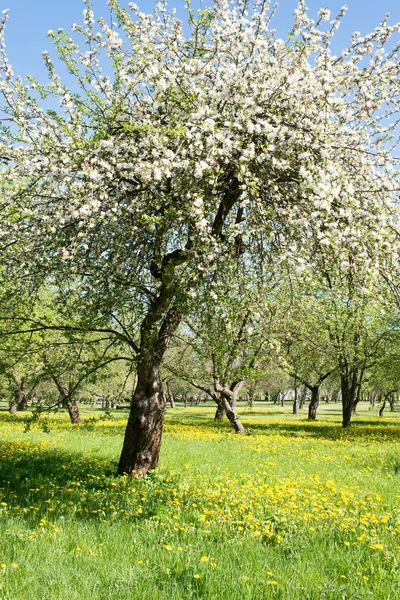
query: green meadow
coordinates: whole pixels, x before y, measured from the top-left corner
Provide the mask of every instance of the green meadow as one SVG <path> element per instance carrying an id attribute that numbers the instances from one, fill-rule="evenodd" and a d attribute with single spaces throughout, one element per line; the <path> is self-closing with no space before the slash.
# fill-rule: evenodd
<path id="1" fill-rule="evenodd" d="M 213 406 L 167 410 L 159 468 L 139 481 L 115 476 L 127 415 L 118 410 L 109 415 L 101 411 L 83 411 L 83 425 L 69 425 L 67 415 L 60 413 L 44 417 L 26 432 L 26 418 L 23 412 L 14 417 L 0 411 L 1 468 L 0 499 L 0 600 L 95 600 L 216 599 L 355 600 L 368 599 L 397 600 L 400 596 L 400 414 L 387 412 L 382 419 L 362 405 L 349 431 L 340 427 L 340 405 L 321 405 L 317 422 L 308 422 L 305 413 L 294 417 L 289 409 L 263 405 L 241 410 L 243 424 L 252 432 L 250 436 L 235 435 L 228 422 L 213 422 Z"/>

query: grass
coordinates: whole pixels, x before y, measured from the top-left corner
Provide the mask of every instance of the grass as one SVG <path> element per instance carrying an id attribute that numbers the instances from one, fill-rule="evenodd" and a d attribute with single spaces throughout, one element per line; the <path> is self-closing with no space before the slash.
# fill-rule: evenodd
<path id="1" fill-rule="evenodd" d="M 48 418 L 44 428 L 39 424 L 24 434 L 24 416 L 0 413 L 0 600 L 183 599 L 308 599 L 397 600 L 400 596 L 400 415 L 388 413 L 382 420 L 362 406 L 350 430 L 341 430 L 339 405 L 322 405 L 318 421 L 310 424 L 303 414 L 294 418 L 287 409 L 263 406 L 242 412 L 244 424 L 253 432 L 249 437 L 234 436 L 228 423 L 213 423 L 211 406 L 168 410 L 159 469 L 139 482 L 115 477 L 127 413 L 114 412 L 111 420 L 101 411 L 83 411 L 83 426 L 71 426 L 61 412 Z"/>

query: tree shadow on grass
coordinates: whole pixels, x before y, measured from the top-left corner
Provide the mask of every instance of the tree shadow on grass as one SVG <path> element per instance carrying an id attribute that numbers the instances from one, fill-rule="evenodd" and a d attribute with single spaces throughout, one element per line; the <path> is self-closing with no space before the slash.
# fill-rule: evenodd
<path id="1" fill-rule="evenodd" d="M 86 457 L 79 453 L 69 453 L 52 448 L 44 449 L 42 444 L 27 444 L 21 439 L 0 444 L 1 469 L 0 474 L 0 507 L 10 515 L 22 518 L 28 528 L 34 529 L 40 527 L 44 518 L 47 523 L 55 522 L 62 518 L 65 522 L 76 520 L 106 521 L 121 520 L 134 522 L 155 517 L 165 511 L 165 498 L 172 493 L 171 488 L 175 486 L 170 474 L 162 475 L 157 471 L 139 481 L 116 476 L 117 464 L 113 461 L 97 458 Z"/>
<path id="2" fill-rule="evenodd" d="M 340 440 L 352 440 L 362 442 L 367 442 L 379 436 L 386 441 L 399 441 L 400 437 L 400 422 L 396 424 L 379 420 L 366 419 L 354 420 L 349 428 L 344 429 L 339 421 L 328 423 L 325 421 L 311 421 L 305 420 L 297 420 L 292 423 L 277 423 L 272 421 L 260 423 L 249 424 L 249 430 L 257 436 L 257 433 L 274 435 L 275 434 L 291 437 L 307 437 L 315 439 Z"/>

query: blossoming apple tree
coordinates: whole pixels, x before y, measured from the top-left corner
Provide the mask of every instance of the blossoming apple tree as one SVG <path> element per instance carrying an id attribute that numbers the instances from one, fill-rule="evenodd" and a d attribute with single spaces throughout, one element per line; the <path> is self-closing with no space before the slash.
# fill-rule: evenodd
<path id="1" fill-rule="evenodd" d="M 86 0 L 82 25 L 49 33 L 66 76 L 61 77 L 49 52 L 43 54 L 49 74 L 48 84 L 15 76 L 6 56 L 4 40 L 5 10 L 1 28 L 1 157 L 0 242 L 2 250 L 2 277 L 12 279 L 15 290 L 36 289 L 46 284 L 72 291 L 84 314 L 118 314 L 128 304 L 135 307 L 141 324 L 130 335 L 136 353 L 137 380 L 118 472 L 139 475 L 154 467 L 158 459 L 165 405 L 160 390 L 159 370 L 170 339 L 210 268 L 237 254 L 249 261 L 263 261 L 264 249 L 275 248 L 275 259 L 301 265 L 315 252 L 340 256 L 344 247 L 352 256 L 352 266 L 367 262 L 371 271 L 382 269 L 396 251 L 391 236 L 398 223 L 392 200 L 398 187 L 395 150 L 399 104 L 399 56 L 394 40 L 400 25 L 390 25 L 387 16 L 368 37 L 356 33 L 341 54 L 331 52 L 331 42 L 345 12 L 344 7 L 334 19 L 326 8 L 313 21 L 300 0 L 287 41 L 277 38 L 266 2 L 220 0 L 197 14 L 189 11 L 189 30 L 160 2 L 151 16 L 130 3 L 128 12 L 109 0 L 116 22 L 95 21 L 91 4 Z"/>

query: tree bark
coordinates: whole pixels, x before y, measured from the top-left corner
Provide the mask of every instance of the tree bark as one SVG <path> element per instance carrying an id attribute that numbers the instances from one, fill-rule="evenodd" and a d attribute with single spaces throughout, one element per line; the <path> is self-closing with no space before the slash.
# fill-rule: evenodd
<path id="1" fill-rule="evenodd" d="M 81 423 L 79 407 L 76 401 L 74 400 L 67 400 L 63 405 L 67 410 L 72 424 L 79 424 Z"/>
<path id="2" fill-rule="evenodd" d="M 128 475 L 132 477 L 139 477 L 155 467 L 158 462 L 161 443 L 163 420 L 166 407 L 165 400 L 161 390 L 159 363 L 150 359 L 146 361 L 142 361 L 137 370 L 138 377 L 137 384 L 132 400 L 130 413 L 126 429 L 123 447 L 119 463 L 118 471 L 119 475 Z"/>
<path id="3" fill-rule="evenodd" d="M 308 410 L 308 419 L 312 420 L 316 420 L 317 410 L 317 409 L 319 405 L 319 387 L 315 386 L 310 386 L 311 393 L 311 397 Z"/>
<path id="4" fill-rule="evenodd" d="M 175 402 L 173 394 L 171 390 L 170 385 L 168 380 L 166 380 L 167 397 L 169 401 L 171 408 L 174 409 L 175 407 Z"/>
<path id="5" fill-rule="evenodd" d="M 293 410 L 293 414 L 296 415 L 299 413 L 299 392 L 297 384 L 297 382 L 295 379 L 294 393 Z"/>
<path id="6" fill-rule="evenodd" d="M 57 376 L 53 374 L 52 378 L 58 389 L 61 396 L 61 406 L 66 409 L 70 417 L 71 423 L 75 424 L 79 424 L 81 423 L 79 407 L 71 392 L 72 388 L 68 389 L 60 380 Z"/>
<path id="7" fill-rule="evenodd" d="M 223 398 L 224 405 L 226 414 L 236 433 L 244 434 L 248 435 L 248 433 L 242 424 L 239 416 L 235 409 L 232 408 L 227 398 Z"/>
<path id="8" fill-rule="evenodd" d="M 306 387 L 304 387 L 300 394 L 299 409 L 302 409 L 306 401 L 307 391 L 306 392 Z"/>
<path id="9" fill-rule="evenodd" d="M 358 403 L 360 399 L 358 395 L 357 397 L 354 398 L 352 405 L 352 415 L 356 414 L 356 411 Z"/>
<path id="10" fill-rule="evenodd" d="M 379 413 L 379 417 L 383 417 L 383 413 L 386 405 L 386 400 L 385 398 L 380 408 Z"/>
<path id="11" fill-rule="evenodd" d="M 235 432 L 248 435 L 248 433 L 242 424 L 239 416 L 236 410 L 237 398 L 241 389 L 244 385 L 244 381 L 239 381 L 232 384 L 230 388 L 224 387 L 217 384 L 215 386 L 217 392 L 219 393 L 220 401 L 223 405 L 228 419 L 234 428 Z"/>
<path id="12" fill-rule="evenodd" d="M 225 412 L 225 408 L 223 402 L 218 399 L 217 401 L 216 399 L 217 407 L 214 419 L 215 420 L 219 421 L 223 419 Z"/>
<path id="13" fill-rule="evenodd" d="M 357 388 L 357 373 L 355 370 L 347 369 L 341 374 L 341 383 L 342 405 L 342 424 L 344 428 L 350 427 L 353 405 L 355 397 L 355 393 Z"/>
<path id="14" fill-rule="evenodd" d="M 26 410 L 28 405 L 28 398 L 26 393 L 23 379 L 19 380 L 16 376 L 12 375 L 13 382 L 13 386 L 14 398 L 11 403 L 9 410 L 10 414 L 16 414 L 17 410 Z"/>
<path id="15" fill-rule="evenodd" d="M 157 466 L 161 444 L 163 421 L 166 407 L 165 398 L 161 391 L 160 366 L 171 337 L 179 324 L 182 315 L 181 308 L 175 307 L 167 308 L 171 301 L 172 290 L 161 290 L 159 295 L 155 300 L 141 326 L 141 341 L 137 365 L 137 383 L 133 397 L 118 468 L 118 474 L 133 477 L 140 477 Z"/>

